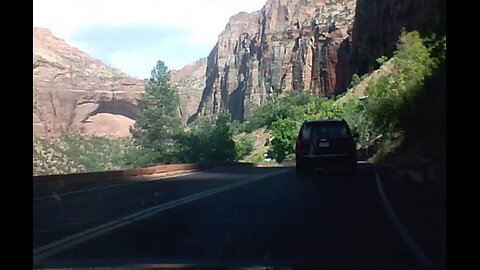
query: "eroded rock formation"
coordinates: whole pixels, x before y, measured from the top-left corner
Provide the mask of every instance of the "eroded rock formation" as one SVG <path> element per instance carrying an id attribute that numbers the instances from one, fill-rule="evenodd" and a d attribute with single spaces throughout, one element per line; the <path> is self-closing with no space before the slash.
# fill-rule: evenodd
<path id="1" fill-rule="evenodd" d="M 261 11 L 250 13 L 242 12 L 232 17 L 224 30 L 220 35 L 217 43 L 208 57 L 205 86 L 197 112 L 192 118 L 222 112 L 230 112 L 233 118 L 241 120 L 252 114 L 255 106 L 266 101 L 269 96 L 291 90 L 300 91 L 308 91 L 324 96 L 332 95 L 345 88 L 346 82 L 336 79 L 350 73 L 347 65 L 350 42 L 349 38 L 353 22 L 356 0 L 268 0 Z"/>
<path id="2" fill-rule="evenodd" d="M 189 117 L 195 113 L 198 107 L 203 90 L 205 86 L 205 74 L 207 62 L 207 58 L 203 58 L 196 61 L 195 63 L 186 65 L 181 70 L 171 70 L 171 83 L 177 88 L 180 99 L 180 113 L 183 124 L 187 121 Z"/>
<path id="3" fill-rule="evenodd" d="M 391 57 L 396 48 L 396 44 L 402 28 L 408 31 L 416 30 L 423 34 L 431 33 L 444 34 L 446 30 L 446 0 L 357 0 L 355 22 L 353 28 L 351 50 L 349 64 L 351 68 L 351 74 L 356 73 L 360 76 L 371 72 L 378 67 L 376 59 L 381 56 Z"/>
<path id="4" fill-rule="evenodd" d="M 33 78 L 33 136 L 57 136 L 64 132 L 75 132 L 83 134 L 93 134 L 105 136 L 129 136 L 128 127 L 133 123 L 136 116 L 139 112 L 138 103 L 139 94 L 143 91 L 145 81 L 131 77 L 116 69 L 106 66 L 100 61 L 92 58 L 85 53 L 67 44 L 61 39 L 54 37 L 48 29 L 42 28 L 33 28 L 34 37 Z"/>

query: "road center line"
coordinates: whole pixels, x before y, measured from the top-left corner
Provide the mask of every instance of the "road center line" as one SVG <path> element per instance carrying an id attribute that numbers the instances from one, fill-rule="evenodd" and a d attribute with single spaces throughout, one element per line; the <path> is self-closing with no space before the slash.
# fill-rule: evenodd
<path id="1" fill-rule="evenodd" d="M 104 234 L 126 226 L 135 222 L 157 214 L 166 210 L 222 192 L 236 188 L 240 186 L 244 185 L 270 177 L 277 174 L 284 173 L 292 169 L 284 169 L 277 171 L 227 185 L 208 190 L 182 198 L 145 209 L 118 219 L 84 231 L 64 238 L 46 245 L 33 249 L 33 259 L 34 263 L 38 263 L 42 260 L 57 253 L 80 244 L 88 240 L 96 238 Z"/>
<path id="2" fill-rule="evenodd" d="M 394 226 L 401 236 L 405 243 L 406 243 L 410 250 L 419 262 L 422 268 L 428 269 L 432 269 L 433 265 L 427 257 L 421 248 L 414 239 L 404 226 L 403 226 L 398 217 L 395 213 L 383 189 L 379 176 L 375 168 L 375 175 L 377 187 L 380 196 L 385 210 Z"/>

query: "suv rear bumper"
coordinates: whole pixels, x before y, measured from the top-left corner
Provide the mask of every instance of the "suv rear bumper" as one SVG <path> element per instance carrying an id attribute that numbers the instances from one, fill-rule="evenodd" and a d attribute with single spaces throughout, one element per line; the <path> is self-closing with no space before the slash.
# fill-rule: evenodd
<path id="1" fill-rule="evenodd" d="M 320 167 L 327 168 L 340 166 L 345 167 L 351 167 L 356 165 L 356 156 L 349 154 L 304 154 L 296 156 L 297 163 L 301 163 L 309 167 Z"/>

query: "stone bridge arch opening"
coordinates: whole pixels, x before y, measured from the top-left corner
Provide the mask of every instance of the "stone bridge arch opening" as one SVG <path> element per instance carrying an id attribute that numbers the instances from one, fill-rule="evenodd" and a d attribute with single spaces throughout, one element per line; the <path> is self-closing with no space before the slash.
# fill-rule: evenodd
<path id="1" fill-rule="evenodd" d="M 140 113 L 140 109 L 139 106 L 138 106 L 126 101 L 116 100 L 112 100 L 114 101 L 101 101 L 96 104 L 100 105 L 98 107 L 94 113 L 96 114 L 101 113 L 105 113 L 117 115 L 122 115 L 133 120 L 135 120 L 139 113 Z"/>
<path id="2" fill-rule="evenodd" d="M 90 107 L 90 112 L 81 121 L 80 133 L 87 135 L 118 137 L 127 137 L 131 136 L 129 129 L 134 124 L 137 117 L 141 111 L 138 105 L 125 101 L 114 100 L 112 101 L 101 101 L 89 104 L 83 104 L 81 105 Z"/>

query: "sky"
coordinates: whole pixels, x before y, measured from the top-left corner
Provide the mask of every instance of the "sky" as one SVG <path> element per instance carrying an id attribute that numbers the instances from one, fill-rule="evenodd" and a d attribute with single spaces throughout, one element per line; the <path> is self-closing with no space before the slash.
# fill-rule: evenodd
<path id="1" fill-rule="evenodd" d="M 65 40 L 68 44 L 77 48 L 108 65 L 140 79 L 149 78 L 151 71 L 158 60 L 162 60 L 169 69 L 178 69 L 203 57 L 207 57 L 217 40 L 218 36 L 224 29 L 230 17 L 242 11 L 251 12 L 261 9 L 267 0 L 33 0 L 33 26 L 49 28 L 54 36 Z"/>

